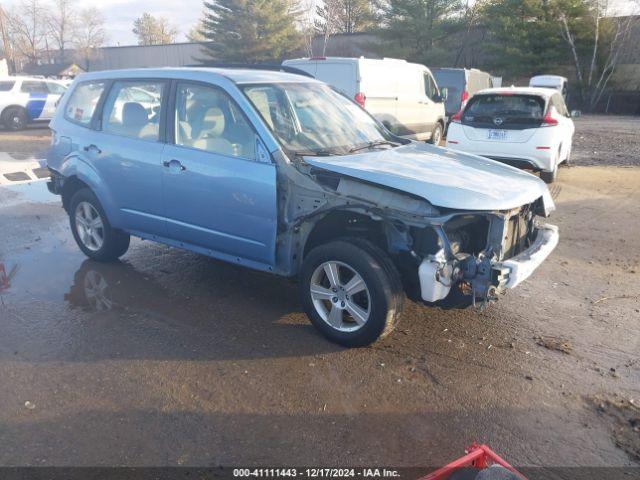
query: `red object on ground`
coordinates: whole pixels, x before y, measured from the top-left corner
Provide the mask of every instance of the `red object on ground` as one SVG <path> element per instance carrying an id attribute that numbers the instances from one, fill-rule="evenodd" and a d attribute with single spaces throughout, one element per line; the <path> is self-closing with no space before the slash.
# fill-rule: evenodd
<path id="1" fill-rule="evenodd" d="M 445 480 L 458 469 L 467 467 L 482 469 L 486 468 L 494 464 L 500 465 L 510 471 L 522 480 L 528 480 L 522 474 L 517 471 L 503 459 L 494 452 L 486 445 L 478 445 L 474 443 L 467 450 L 468 453 L 464 456 L 433 472 L 419 480 Z"/>
<path id="2" fill-rule="evenodd" d="M 0 263 L 0 292 L 9 288 L 9 281 L 4 266 L 4 264 Z"/>

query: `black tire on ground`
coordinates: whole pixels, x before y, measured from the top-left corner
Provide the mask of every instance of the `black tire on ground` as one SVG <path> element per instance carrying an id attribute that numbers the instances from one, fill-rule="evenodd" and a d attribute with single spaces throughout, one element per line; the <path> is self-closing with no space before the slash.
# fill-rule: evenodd
<path id="1" fill-rule="evenodd" d="M 130 241 L 130 235 L 118 229 L 112 228 L 100 203 L 94 193 L 89 188 L 84 188 L 79 190 L 73 195 L 69 204 L 69 214 L 72 233 L 76 242 L 85 255 L 94 260 L 104 262 L 114 261 L 126 253 L 128 249 Z M 76 214 L 78 207 L 82 203 L 88 203 L 95 211 L 99 215 L 102 222 L 102 227 L 101 231 L 103 240 L 102 245 L 96 249 L 89 248 L 80 237 L 76 222 Z"/>
<path id="2" fill-rule="evenodd" d="M 9 130 L 16 131 L 26 128 L 28 122 L 28 118 L 27 113 L 25 109 L 21 107 L 8 107 L 2 114 L 1 120 L 3 125 Z"/>
<path id="3" fill-rule="evenodd" d="M 395 328 L 401 315 L 404 298 L 400 277 L 393 263 L 383 251 L 364 239 L 342 239 L 319 246 L 310 251 L 303 263 L 300 275 L 300 290 L 303 307 L 312 324 L 329 340 L 347 347 L 355 347 L 366 346 L 387 335 Z M 369 293 L 369 317 L 363 325 L 352 331 L 345 331 L 335 328 L 322 318 L 311 296 L 311 287 L 314 271 L 326 262 L 339 262 L 356 272 L 363 280 Z M 332 300 L 326 300 L 329 306 Z"/>
<path id="4" fill-rule="evenodd" d="M 442 125 L 438 122 L 433 129 L 429 143 L 439 146 L 443 136 L 443 129 Z"/>
<path id="5" fill-rule="evenodd" d="M 560 162 L 561 148 L 563 147 L 559 147 L 559 149 L 557 153 L 557 157 L 554 162 L 554 166 L 552 171 L 540 171 L 540 177 L 545 183 L 550 184 L 554 183 L 556 181 L 557 177 L 558 170 L 558 166 Z"/>

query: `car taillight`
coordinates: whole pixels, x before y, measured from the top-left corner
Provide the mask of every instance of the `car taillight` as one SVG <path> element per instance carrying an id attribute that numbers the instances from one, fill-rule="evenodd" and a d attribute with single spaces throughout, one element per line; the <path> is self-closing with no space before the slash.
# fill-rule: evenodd
<path id="1" fill-rule="evenodd" d="M 464 103 L 469 99 L 469 95 L 468 91 L 464 90 L 461 94 L 461 102 Z"/>
<path id="2" fill-rule="evenodd" d="M 553 126 L 557 126 L 559 122 L 557 118 L 555 118 L 554 114 L 555 110 L 551 107 L 547 112 L 542 121 L 542 122 L 541 126 L 546 127 Z"/>
<path id="3" fill-rule="evenodd" d="M 462 111 L 461 109 L 460 111 L 459 111 L 451 117 L 451 122 L 456 123 L 461 123 Z"/>
<path id="4" fill-rule="evenodd" d="M 366 96 L 363 92 L 359 92 L 355 95 L 354 99 L 356 103 L 357 103 L 363 108 L 365 107 L 366 97 Z"/>

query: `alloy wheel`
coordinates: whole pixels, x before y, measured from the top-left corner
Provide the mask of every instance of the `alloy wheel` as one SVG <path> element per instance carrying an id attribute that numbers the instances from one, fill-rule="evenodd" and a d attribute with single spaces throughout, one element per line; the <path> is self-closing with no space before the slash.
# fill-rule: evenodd
<path id="1" fill-rule="evenodd" d="M 84 201 L 77 205 L 75 213 L 75 226 L 78 237 L 84 246 L 88 249 L 95 252 L 101 249 L 104 243 L 104 226 L 103 221 L 100 215 L 93 205 L 88 202 Z"/>
<path id="2" fill-rule="evenodd" d="M 311 277 L 310 286 L 310 294 L 315 309 L 318 314 L 331 328 L 343 332 L 352 332 L 361 328 L 369 319 L 371 312 L 371 297 L 367 286 L 362 276 L 346 263 L 335 261 L 327 261 L 318 266 Z"/>

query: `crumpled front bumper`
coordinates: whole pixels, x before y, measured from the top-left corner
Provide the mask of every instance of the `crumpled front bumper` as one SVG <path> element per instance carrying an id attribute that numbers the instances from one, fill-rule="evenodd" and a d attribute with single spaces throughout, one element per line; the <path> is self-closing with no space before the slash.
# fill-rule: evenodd
<path id="1" fill-rule="evenodd" d="M 557 226 L 548 224 L 538 226 L 536 238 L 528 249 L 509 259 L 496 264 L 494 268 L 500 270 L 503 278 L 503 282 L 501 282 L 500 289 L 509 289 L 514 288 L 531 275 L 551 253 L 557 245 L 559 240 L 559 231 Z"/>

